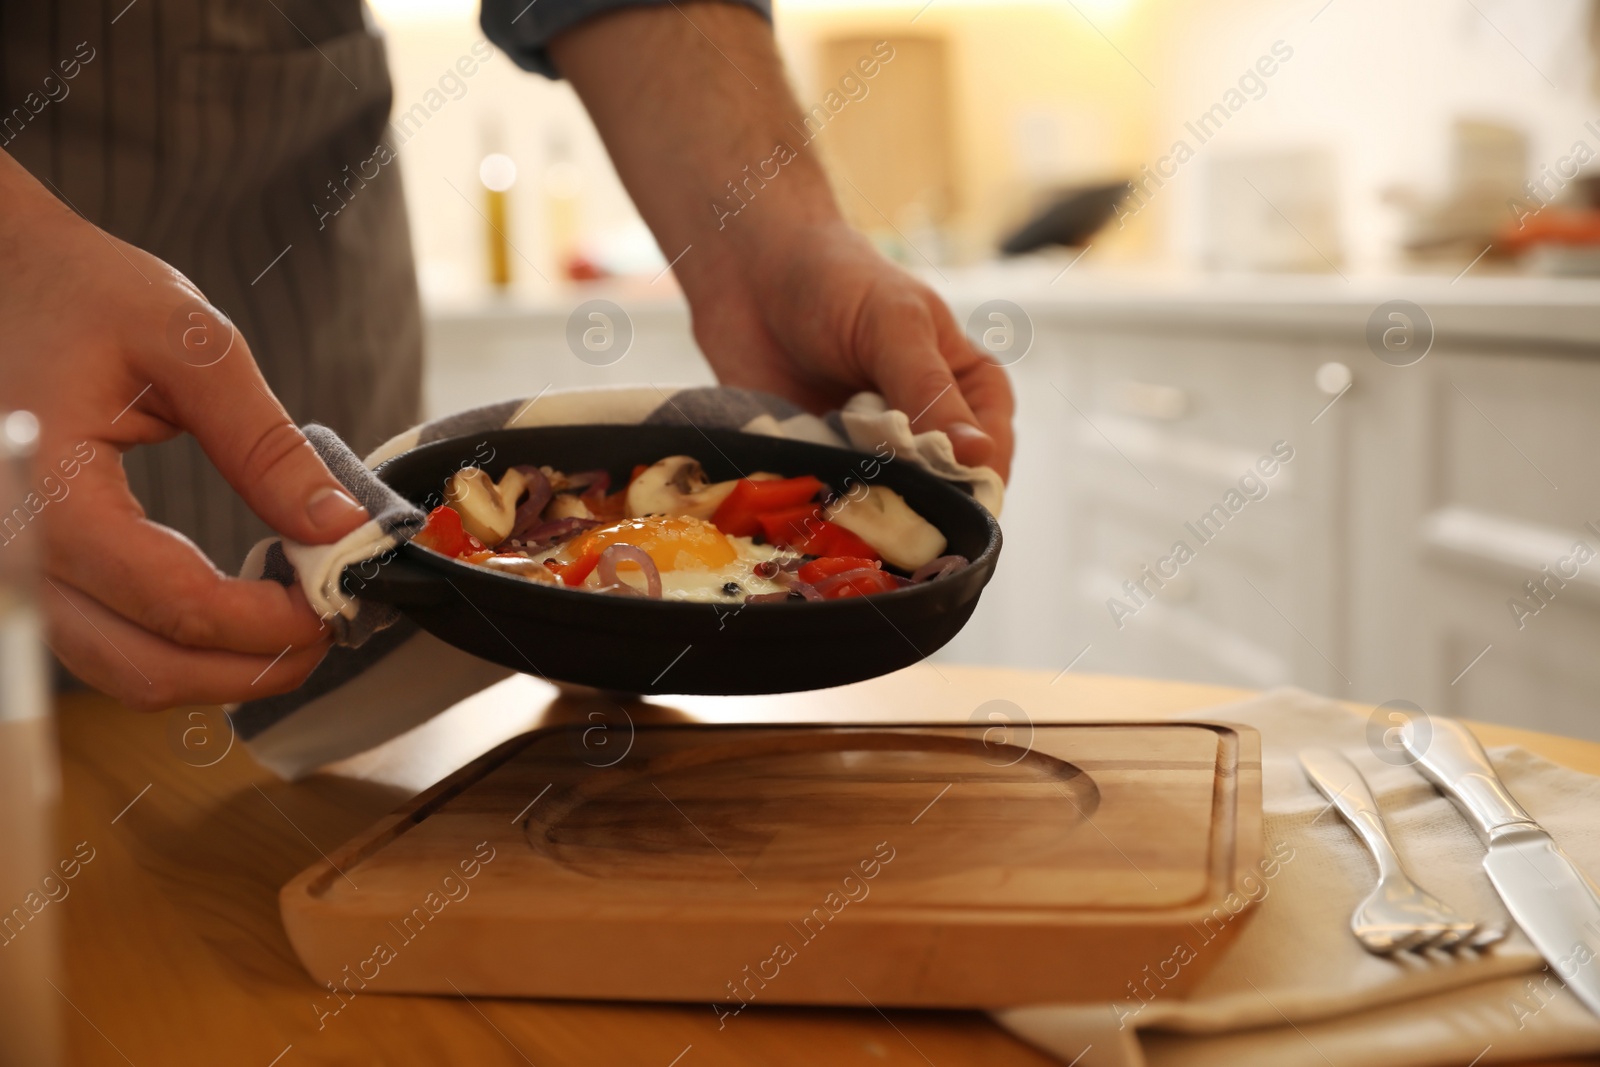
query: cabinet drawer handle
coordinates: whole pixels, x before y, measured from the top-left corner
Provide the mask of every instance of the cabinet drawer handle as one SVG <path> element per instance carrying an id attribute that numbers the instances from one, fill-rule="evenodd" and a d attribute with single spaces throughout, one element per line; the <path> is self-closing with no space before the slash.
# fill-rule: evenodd
<path id="1" fill-rule="evenodd" d="M 1431 512 L 1422 519 L 1419 539 L 1427 548 L 1479 564 L 1484 564 L 1539 581 L 1542 574 L 1555 574 L 1563 588 L 1568 582 L 1593 593 L 1600 593 L 1600 576 L 1591 568 L 1579 568 L 1583 560 L 1575 558 L 1574 546 L 1588 540 L 1561 529 L 1519 521 L 1460 506 L 1448 506 Z"/>
<path id="2" fill-rule="evenodd" d="M 1121 379 L 1108 384 L 1101 390 L 1101 402 L 1104 407 L 1119 414 L 1160 421 L 1177 421 L 1189 411 L 1189 395 L 1187 391 L 1177 387 L 1128 379 Z"/>

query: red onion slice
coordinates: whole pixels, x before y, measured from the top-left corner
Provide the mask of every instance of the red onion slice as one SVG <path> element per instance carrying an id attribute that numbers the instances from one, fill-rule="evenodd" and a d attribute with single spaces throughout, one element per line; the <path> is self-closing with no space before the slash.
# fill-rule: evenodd
<path id="1" fill-rule="evenodd" d="M 790 576 L 807 562 L 808 557 L 802 555 L 792 554 L 779 556 L 756 563 L 752 569 L 756 576 L 768 580 L 780 580 L 786 576 Z"/>
<path id="2" fill-rule="evenodd" d="M 820 601 L 824 598 L 817 588 L 809 583 L 796 579 L 787 583 L 787 590 L 800 592 L 807 601 Z"/>
<path id="3" fill-rule="evenodd" d="M 968 566 L 970 561 L 964 556 L 951 554 L 939 557 L 917 569 L 911 576 L 911 582 L 916 583 L 933 580 L 947 575 Z"/>
<path id="4" fill-rule="evenodd" d="M 572 488 L 576 488 L 581 485 L 586 485 L 578 497 L 593 511 L 597 511 L 600 503 L 605 499 L 610 487 L 611 479 L 608 472 L 602 470 L 581 473 L 570 477 L 576 480 Z"/>
<path id="5" fill-rule="evenodd" d="M 539 467 L 531 465 L 518 465 L 514 468 L 526 477 L 526 495 L 517 507 L 509 538 L 525 538 L 528 531 L 540 523 L 540 516 L 552 496 L 552 489 L 547 478 Z"/>
<path id="6" fill-rule="evenodd" d="M 629 544 L 617 543 L 607 547 L 601 554 L 596 566 L 596 572 L 601 586 L 609 590 L 620 592 L 624 589 L 635 594 L 639 591 L 619 577 L 617 569 L 619 563 L 626 560 L 636 563 L 644 574 L 646 581 L 644 595 L 659 600 L 662 595 L 662 584 L 659 571 L 654 561 L 644 550 Z M 623 589 L 611 589 L 619 585 Z"/>
<path id="7" fill-rule="evenodd" d="M 854 579 L 870 576 L 877 578 L 884 573 L 878 568 L 858 568 L 828 576 L 816 583 L 815 590 L 819 595 L 819 599 L 826 599 L 828 594 L 841 586 L 847 585 Z"/>

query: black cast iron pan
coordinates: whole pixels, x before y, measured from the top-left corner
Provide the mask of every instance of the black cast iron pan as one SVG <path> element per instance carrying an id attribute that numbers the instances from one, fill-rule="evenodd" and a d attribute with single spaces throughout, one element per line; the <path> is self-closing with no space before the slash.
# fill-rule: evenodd
<path id="1" fill-rule="evenodd" d="M 917 662 L 947 643 L 967 621 L 993 572 L 1002 542 L 997 521 L 961 487 L 927 473 L 909 461 L 774 437 L 685 426 L 580 425 L 502 430 L 429 443 L 378 466 L 374 473 L 406 499 L 428 508 L 439 504 L 447 478 L 464 465 L 480 465 L 496 478 L 511 464 L 541 464 L 571 472 L 605 468 L 620 487 L 636 465 L 679 454 L 696 456 L 714 482 L 761 470 L 792 476 L 812 473 L 838 492 L 860 481 L 890 487 L 947 536 L 949 549 L 971 559 L 969 567 L 940 579 L 868 597 L 741 606 L 649 600 L 541 585 L 465 564 L 408 544 L 374 567 L 347 569 L 343 587 L 353 595 L 395 604 L 421 627 L 456 647 L 507 667 L 549 679 L 638 694 L 763 694 L 825 688 L 875 677 Z"/>

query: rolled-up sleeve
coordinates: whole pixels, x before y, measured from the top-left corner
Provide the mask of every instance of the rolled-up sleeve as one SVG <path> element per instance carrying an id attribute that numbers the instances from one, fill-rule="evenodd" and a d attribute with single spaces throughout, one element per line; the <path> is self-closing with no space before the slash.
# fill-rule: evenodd
<path id="1" fill-rule="evenodd" d="M 480 24 L 488 39 L 512 58 L 521 68 L 555 78 L 561 77 L 548 52 L 548 44 L 556 35 L 593 16 L 633 6 L 665 6 L 673 0 L 481 0 Z M 771 0 L 726 0 L 755 10 L 770 22 L 772 17 Z"/>

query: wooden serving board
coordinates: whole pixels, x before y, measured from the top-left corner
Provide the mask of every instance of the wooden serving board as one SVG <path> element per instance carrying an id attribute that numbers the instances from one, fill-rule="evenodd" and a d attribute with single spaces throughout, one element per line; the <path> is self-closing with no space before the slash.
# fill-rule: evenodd
<path id="1" fill-rule="evenodd" d="M 1182 994 L 1248 920 L 1248 901 L 1235 887 L 1261 860 L 1259 738 L 1246 726 L 1196 722 L 1040 725 L 1013 731 L 1008 745 L 978 726 L 669 725 L 637 727 L 627 756 L 598 768 L 578 726 L 543 729 L 514 739 L 454 774 L 287 884 L 280 907 L 291 942 L 313 978 L 330 984 L 329 1010 L 355 994 L 388 992 L 710 1002 L 720 1015 L 752 1002 L 987 1007 L 1121 998 L 1159 969 L 1162 996 Z"/>

